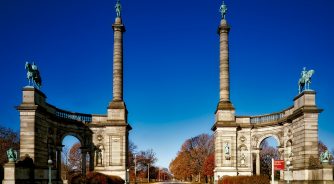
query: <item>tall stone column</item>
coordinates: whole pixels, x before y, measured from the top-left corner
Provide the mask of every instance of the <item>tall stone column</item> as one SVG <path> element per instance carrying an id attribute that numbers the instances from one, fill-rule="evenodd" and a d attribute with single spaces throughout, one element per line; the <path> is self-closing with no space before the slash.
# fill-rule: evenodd
<path id="1" fill-rule="evenodd" d="M 121 17 L 116 17 L 115 22 L 112 26 L 112 27 L 114 31 L 114 39 L 113 62 L 113 98 L 109 105 L 108 110 L 108 119 L 115 122 L 116 120 L 118 124 L 120 123 L 124 124 L 127 118 L 127 113 L 126 106 L 123 100 L 123 32 L 125 32 L 125 26 L 123 25 Z"/>
<path id="2" fill-rule="evenodd" d="M 219 76 L 220 86 L 219 95 L 219 102 L 215 114 L 215 123 L 212 128 L 213 131 L 215 131 L 215 146 L 221 150 L 215 149 L 215 154 L 219 154 L 219 151 L 223 153 L 224 150 L 223 145 L 227 144 L 230 150 L 229 158 L 223 156 L 223 159 L 215 158 L 216 165 L 214 170 L 215 174 L 215 180 L 218 180 L 217 176 L 226 176 L 224 175 L 234 176 L 238 175 L 237 158 L 237 134 L 238 126 L 235 122 L 235 109 L 230 101 L 229 72 L 229 54 L 228 37 L 230 28 L 225 18 L 226 16 L 227 6 L 223 3 L 220 8 L 220 12 L 222 13 L 222 18 L 219 25 L 218 30 L 220 46 L 219 50 L 220 60 L 219 65 L 220 71 Z"/>
<path id="3" fill-rule="evenodd" d="M 230 27 L 227 22 L 226 19 L 222 19 L 220 23 L 220 25 L 218 29 L 218 33 L 220 37 L 220 102 L 224 102 L 226 103 L 230 102 L 230 89 L 229 70 L 229 54 L 228 37 L 230 29 Z"/>
<path id="4" fill-rule="evenodd" d="M 125 32 L 125 28 L 123 24 L 122 23 L 121 17 L 116 17 L 115 22 L 112 27 L 113 27 L 114 33 L 114 40 L 113 61 L 113 101 L 123 101 L 123 32 Z"/>
<path id="5" fill-rule="evenodd" d="M 99 134 L 102 132 L 103 139 L 94 141 L 95 145 L 99 145 L 103 144 L 103 151 L 102 155 L 96 155 L 97 159 L 97 167 L 94 169 L 104 174 L 118 176 L 125 180 L 126 179 L 127 159 L 128 152 L 127 148 L 128 142 L 127 136 L 129 131 L 132 129 L 127 120 L 127 114 L 128 112 L 123 97 L 123 34 L 125 31 L 125 27 L 123 24 L 121 16 L 121 7 L 120 0 L 118 0 L 115 7 L 117 16 L 113 25 L 112 26 L 114 33 L 113 63 L 113 98 L 108 107 L 107 121 L 104 123 L 90 124 L 94 133 Z M 91 159 L 93 162 L 94 156 L 92 151 Z M 91 166 L 94 165 L 92 161 Z"/>
<path id="6" fill-rule="evenodd" d="M 217 111 L 221 110 L 228 111 L 233 116 L 234 116 L 234 108 L 232 103 L 230 100 L 230 87 L 229 66 L 229 35 L 230 27 L 226 19 L 222 18 L 220 22 L 218 29 L 219 38 L 220 46 L 219 50 L 220 60 L 219 68 L 220 68 L 219 78 L 220 84 L 219 97 L 219 102 L 217 107 Z"/>

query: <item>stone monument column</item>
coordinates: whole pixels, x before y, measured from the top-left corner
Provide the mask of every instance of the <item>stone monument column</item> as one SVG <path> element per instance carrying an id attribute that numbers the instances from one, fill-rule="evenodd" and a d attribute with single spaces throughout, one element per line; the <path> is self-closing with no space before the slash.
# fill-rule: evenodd
<path id="1" fill-rule="evenodd" d="M 220 46 L 219 50 L 220 56 L 219 69 L 220 67 L 219 80 L 220 78 L 219 102 L 215 114 L 215 123 L 212 128 L 215 133 L 215 155 L 221 155 L 223 158 L 215 158 L 214 180 L 218 182 L 218 177 L 227 175 L 234 176 L 238 174 L 238 169 L 237 162 L 238 164 L 237 151 L 237 131 L 238 127 L 236 123 L 235 116 L 235 110 L 230 100 L 229 63 L 229 50 L 228 39 L 230 28 L 227 22 L 226 18 L 227 6 L 223 3 L 220 9 L 222 16 L 218 30 Z M 228 145 L 229 149 L 229 153 L 227 155 L 227 151 L 224 145 Z"/>
<path id="2" fill-rule="evenodd" d="M 220 62 L 219 66 L 220 70 L 219 76 L 220 80 L 220 88 L 219 95 L 220 97 L 216 112 L 216 118 L 217 122 L 221 122 L 225 121 L 231 122 L 235 121 L 235 110 L 230 100 L 230 89 L 229 68 L 229 50 L 228 39 L 230 28 L 230 27 L 225 18 L 225 14 L 224 13 L 222 20 L 221 18 L 220 24 L 218 28 L 219 39 L 220 45 L 219 51 L 220 55 Z M 223 4 L 222 6 L 226 7 L 227 6 Z M 226 14 L 226 9 L 225 11 Z"/>
<path id="3" fill-rule="evenodd" d="M 108 112 L 106 119 L 96 123 L 92 123 L 89 125 L 96 136 L 93 140 L 94 144 L 103 146 L 103 154 L 97 156 L 96 163 L 97 167 L 93 169 L 107 175 L 115 175 L 120 177 L 125 180 L 126 178 L 126 171 L 128 168 L 128 132 L 132 129 L 127 120 L 127 109 L 123 97 L 123 34 L 125 31 L 125 27 L 123 24 L 121 14 L 121 5 L 119 0 L 118 0 L 115 7 L 116 11 L 116 16 L 114 24 L 112 26 L 114 34 L 113 63 L 113 94 L 112 101 L 110 102 L 107 110 Z M 91 159 L 93 162 L 94 158 L 91 154 Z M 92 165 L 94 165 L 92 161 Z"/>
<path id="4" fill-rule="evenodd" d="M 125 104 L 123 100 L 123 34 L 125 31 L 125 27 L 122 22 L 121 16 L 117 16 L 113 25 L 112 26 L 114 33 L 114 38 L 113 61 L 113 98 L 109 105 L 108 110 L 108 119 L 111 120 L 117 120 L 119 124 L 120 122 L 119 120 L 124 121 L 121 123 L 125 123 L 127 116 L 127 112 Z"/>
<path id="5" fill-rule="evenodd" d="M 230 102 L 230 89 L 229 84 L 230 86 L 229 75 L 229 51 L 228 40 L 228 36 L 230 29 L 230 28 L 226 20 L 227 19 L 222 19 L 220 25 L 218 29 L 218 33 L 220 37 L 220 102 L 224 102 L 225 103 Z"/>
<path id="6" fill-rule="evenodd" d="M 115 22 L 112 27 L 113 27 L 114 33 L 114 40 L 113 61 L 113 101 L 123 101 L 123 32 L 125 32 L 125 28 L 123 24 L 122 23 L 121 17 L 116 17 Z"/>

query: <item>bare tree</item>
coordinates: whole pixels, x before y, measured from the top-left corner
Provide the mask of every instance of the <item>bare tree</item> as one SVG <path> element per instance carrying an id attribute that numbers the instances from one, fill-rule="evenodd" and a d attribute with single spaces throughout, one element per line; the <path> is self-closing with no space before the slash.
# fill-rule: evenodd
<path id="1" fill-rule="evenodd" d="M 12 129 L 0 126 L 0 164 L 1 166 L 5 164 L 8 160 L 7 159 L 6 152 L 9 148 L 13 148 L 15 150 L 19 150 L 19 136 L 18 132 L 13 131 Z"/>
<path id="2" fill-rule="evenodd" d="M 266 175 L 270 177 L 271 176 L 272 158 L 277 159 L 275 160 L 279 159 L 279 154 L 278 149 L 273 147 L 268 144 L 267 140 L 263 140 L 260 145 L 261 150 L 260 153 L 260 171 L 261 175 Z"/>
<path id="3" fill-rule="evenodd" d="M 62 155 L 61 172 L 61 176 L 63 180 L 67 180 L 68 179 L 69 171 L 70 173 L 69 160 L 69 156 L 70 150 L 68 146 L 64 146 L 66 147 L 63 147 L 62 151 Z"/>

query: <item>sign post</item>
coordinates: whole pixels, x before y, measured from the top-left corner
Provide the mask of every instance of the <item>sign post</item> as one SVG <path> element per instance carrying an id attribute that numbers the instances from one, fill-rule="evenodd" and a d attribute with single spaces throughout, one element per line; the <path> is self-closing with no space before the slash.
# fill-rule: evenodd
<path id="1" fill-rule="evenodd" d="M 291 183 L 290 182 L 290 173 L 289 168 L 291 163 L 288 159 L 288 161 L 286 161 L 287 168 L 287 172 L 289 177 L 287 179 L 287 184 Z"/>
<path id="2" fill-rule="evenodd" d="M 274 160 L 274 170 L 284 170 L 285 169 L 285 165 L 284 160 Z"/>
<path id="3" fill-rule="evenodd" d="M 274 171 L 277 170 L 284 170 L 285 166 L 284 160 L 274 160 L 274 158 L 272 158 L 272 184 L 274 184 Z"/>
<path id="4" fill-rule="evenodd" d="M 272 159 L 272 173 L 271 177 L 272 179 L 272 183 L 270 184 L 274 184 L 274 172 L 275 168 L 274 170 L 275 164 L 274 163 L 275 161 L 273 157 Z"/>

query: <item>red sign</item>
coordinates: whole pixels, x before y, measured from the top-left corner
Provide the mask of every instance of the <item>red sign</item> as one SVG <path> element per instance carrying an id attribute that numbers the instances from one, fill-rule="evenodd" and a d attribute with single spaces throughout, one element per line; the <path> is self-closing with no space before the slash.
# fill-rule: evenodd
<path id="1" fill-rule="evenodd" d="M 284 170 L 285 165 L 284 160 L 274 160 L 274 170 Z"/>

